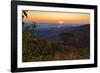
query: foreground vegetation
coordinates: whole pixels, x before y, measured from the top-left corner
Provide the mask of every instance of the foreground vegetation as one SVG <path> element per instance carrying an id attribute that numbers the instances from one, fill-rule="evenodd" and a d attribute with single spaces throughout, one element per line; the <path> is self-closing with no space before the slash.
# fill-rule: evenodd
<path id="1" fill-rule="evenodd" d="M 70 39 L 75 37 L 72 37 L 74 36 L 69 33 L 64 33 L 60 34 L 61 38 L 61 40 L 60 41 L 56 41 L 44 40 L 39 38 L 34 35 L 31 34 L 31 31 L 24 29 L 23 32 L 23 41 L 22 46 L 23 44 L 22 55 L 23 53 L 22 58 L 23 62 L 27 62 L 42 61 L 47 61 L 62 60 L 72 60 L 85 59 L 89 59 L 90 55 L 90 50 L 88 45 L 87 47 L 87 44 L 85 46 L 85 43 L 87 43 L 86 41 L 83 41 L 82 45 L 81 43 L 81 39 L 75 41 L 76 40 Z M 83 43 L 84 46 L 82 46 Z M 69 38 L 69 42 L 68 40 Z M 83 40 L 85 39 L 82 39 Z M 65 41 L 66 40 L 68 41 Z M 77 46 L 78 45 L 80 46 Z"/>

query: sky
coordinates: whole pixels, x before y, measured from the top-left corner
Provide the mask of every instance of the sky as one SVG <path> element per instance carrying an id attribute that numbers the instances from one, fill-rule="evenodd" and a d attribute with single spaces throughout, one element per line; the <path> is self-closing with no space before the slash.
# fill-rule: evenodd
<path id="1" fill-rule="evenodd" d="M 80 13 L 76 12 L 78 13 L 74 12 L 53 12 L 47 11 L 49 12 L 45 11 L 33 11 L 31 10 L 27 12 L 28 16 L 28 18 L 24 17 L 23 21 L 26 22 L 39 22 L 52 23 L 60 23 L 58 24 L 68 23 L 75 24 L 73 23 L 77 24 L 75 23 L 80 24 L 89 24 L 90 22 L 90 14 L 88 13 Z"/>

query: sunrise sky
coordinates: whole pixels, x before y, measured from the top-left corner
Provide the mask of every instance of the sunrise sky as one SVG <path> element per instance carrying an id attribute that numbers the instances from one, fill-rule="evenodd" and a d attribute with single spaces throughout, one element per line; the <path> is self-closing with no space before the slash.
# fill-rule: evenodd
<path id="1" fill-rule="evenodd" d="M 37 11 L 28 11 L 27 14 L 28 14 L 28 18 L 24 18 L 23 21 L 26 22 L 39 22 L 52 23 L 57 23 L 61 24 L 66 23 L 70 23 L 73 24 L 71 23 L 75 24 L 73 23 L 82 24 L 89 24 L 90 22 L 90 14 L 86 13 L 76 13 L 72 12 L 74 13 L 70 12 L 51 12 Z"/>

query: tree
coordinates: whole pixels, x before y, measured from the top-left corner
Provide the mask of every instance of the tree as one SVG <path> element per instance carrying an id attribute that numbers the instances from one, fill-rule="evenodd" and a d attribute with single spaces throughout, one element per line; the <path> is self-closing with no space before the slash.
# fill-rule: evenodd
<path id="1" fill-rule="evenodd" d="M 27 15 L 28 10 L 23 10 L 22 13 L 22 21 L 25 16 L 27 19 L 28 15 L 28 13 Z"/>
<path id="2" fill-rule="evenodd" d="M 22 13 L 22 20 L 23 28 L 25 23 L 24 24 L 23 20 L 25 17 L 28 18 L 28 13 L 27 15 L 28 10 L 23 10 Z M 36 27 L 36 23 L 34 22 L 32 22 L 31 27 L 32 27 L 31 30 L 34 30 Z"/>
<path id="3" fill-rule="evenodd" d="M 26 33 L 24 34 L 29 36 L 33 33 L 31 32 L 34 32 L 34 30 L 36 27 L 36 23 L 34 22 L 32 22 L 31 26 L 29 26 L 25 27 L 24 19 L 25 17 L 28 18 L 28 12 L 27 14 L 28 10 L 23 10 L 22 13 L 22 25 L 23 33 Z"/>
<path id="4" fill-rule="evenodd" d="M 23 21 L 24 17 L 28 18 L 28 13 L 27 15 L 28 10 L 23 10 L 22 13 L 22 24 L 24 29 L 24 22 Z"/>

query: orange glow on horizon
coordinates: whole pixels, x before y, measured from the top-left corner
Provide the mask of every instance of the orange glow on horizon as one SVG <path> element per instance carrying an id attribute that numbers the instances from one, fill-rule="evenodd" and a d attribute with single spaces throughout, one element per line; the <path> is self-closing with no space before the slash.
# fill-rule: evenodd
<path id="1" fill-rule="evenodd" d="M 63 24 L 65 22 L 61 21 L 58 21 L 59 24 Z"/>
<path id="2" fill-rule="evenodd" d="M 36 11 L 28 11 L 27 14 L 28 14 L 28 18 L 24 18 L 23 21 L 26 22 L 42 22 L 53 23 L 57 23 L 61 24 L 66 23 L 90 23 L 90 14 L 88 13 L 76 13 L 72 12 L 74 13 L 71 12 L 67 13 L 69 12 L 64 13 L 66 12 L 50 12 Z"/>

